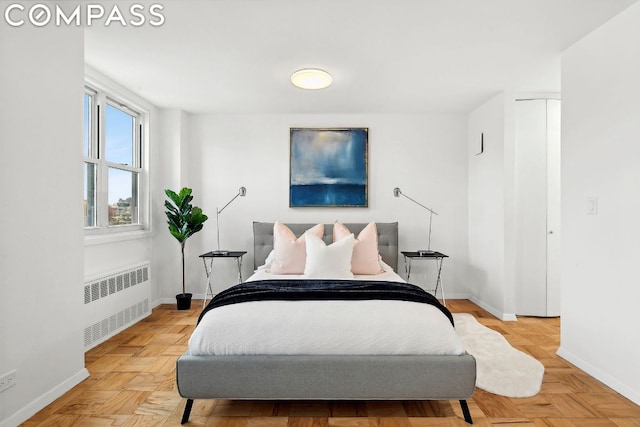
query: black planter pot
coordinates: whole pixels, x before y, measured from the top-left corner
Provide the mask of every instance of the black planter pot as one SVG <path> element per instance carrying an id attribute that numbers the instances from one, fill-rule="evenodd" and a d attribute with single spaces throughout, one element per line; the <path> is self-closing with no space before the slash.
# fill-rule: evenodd
<path id="1" fill-rule="evenodd" d="M 180 294 L 176 295 L 177 307 L 178 310 L 186 310 L 190 309 L 191 305 L 192 294 L 190 293 L 183 293 L 185 294 Z"/>

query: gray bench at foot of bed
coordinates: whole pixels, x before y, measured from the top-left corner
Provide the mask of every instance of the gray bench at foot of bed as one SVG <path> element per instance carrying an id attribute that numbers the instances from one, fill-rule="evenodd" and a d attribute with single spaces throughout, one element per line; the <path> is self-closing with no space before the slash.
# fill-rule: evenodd
<path id="1" fill-rule="evenodd" d="M 177 384 L 180 395 L 189 399 L 183 417 L 183 424 L 188 420 L 193 399 L 296 400 L 460 400 L 466 422 L 472 423 L 466 401 L 473 393 L 475 387 L 476 369 L 475 359 L 471 355 L 451 356 L 273 356 L 192 356 L 184 353 L 177 361 Z"/>

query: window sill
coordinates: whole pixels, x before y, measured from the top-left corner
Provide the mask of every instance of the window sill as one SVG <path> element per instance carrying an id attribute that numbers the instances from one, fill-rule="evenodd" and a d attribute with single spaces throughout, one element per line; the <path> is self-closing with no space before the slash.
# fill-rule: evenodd
<path id="1" fill-rule="evenodd" d="M 84 236 L 84 246 L 90 246 L 127 241 L 130 240 L 134 240 L 150 238 L 152 234 L 150 230 L 137 230 L 133 231 L 125 232 L 88 235 Z"/>

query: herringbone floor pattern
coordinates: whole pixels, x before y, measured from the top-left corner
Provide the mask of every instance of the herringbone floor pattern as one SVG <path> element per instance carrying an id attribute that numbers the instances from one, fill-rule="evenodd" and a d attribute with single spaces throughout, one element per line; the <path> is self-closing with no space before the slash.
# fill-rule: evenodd
<path id="1" fill-rule="evenodd" d="M 91 376 L 23 424 L 27 427 L 38 426 L 179 426 L 185 401 L 176 392 L 174 367 L 176 358 L 183 353 L 201 307 L 195 300 L 190 311 L 176 311 L 173 305 L 163 305 L 154 309 L 152 315 L 88 352 L 86 356 L 86 366 Z M 541 392 L 532 398 L 511 399 L 476 390 L 469 403 L 475 426 L 585 426 L 640 427 L 640 407 L 555 355 L 559 342 L 560 319 L 520 318 L 518 322 L 502 322 L 467 300 L 452 300 L 447 303 L 452 312 L 471 312 L 481 323 L 502 333 L 512 345 L 534 356 L 544 364 L 546 369 Z M 457 401 L 393 402 L 273 402 L 196 400 L 189 425 L 231 427 L 387 427 L 466 426 Z"/>

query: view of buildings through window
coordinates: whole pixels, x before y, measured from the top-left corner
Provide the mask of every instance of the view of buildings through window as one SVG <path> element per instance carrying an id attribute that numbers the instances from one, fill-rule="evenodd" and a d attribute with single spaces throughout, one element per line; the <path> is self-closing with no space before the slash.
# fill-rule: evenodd
<path id="1" fill-rule="evenodd" d="M 141 153 L 142 129 L 140 114 L 125 105 L 109 98 L 106 94 L 87 88 L 84 100 L 84 222 L 85 228 L 96 228 L 140 224 L 139 200 L 140 180 L 142 169 Z"/>

